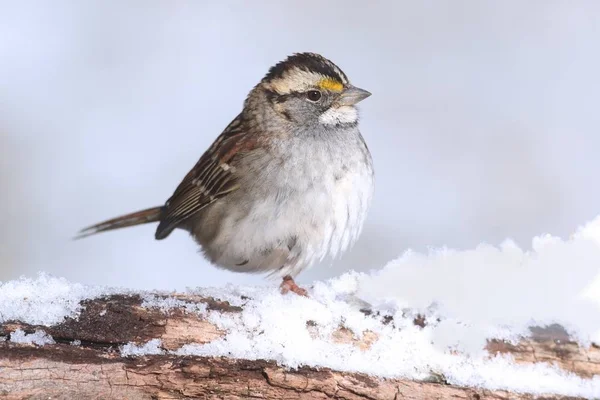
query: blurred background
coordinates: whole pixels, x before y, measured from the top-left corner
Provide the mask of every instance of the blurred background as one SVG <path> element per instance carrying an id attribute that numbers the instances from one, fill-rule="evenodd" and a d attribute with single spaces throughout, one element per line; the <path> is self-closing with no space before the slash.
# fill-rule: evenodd
<path id="1" fill-rule="evenodd" d="M 327 261 L 300 275 L 300 283 L 331 277 L 349 269 L 366 270 L 378 268 L 410 248 L 421 251 L 440 246 L 471 248 L 482 242 L 497 244 L 509 237 L 529 249 L 532 237 L 545 232 L 564 237 L 600 213 L 599 157 L 600 97 L 600 1 L 376 1 L 370 2 L 324 1 L 142 1 L 0 1 L 0 281 L 44 271 L 83 283 L 140 288 L 180 289 L 190 286 L 269 283 L 261 276 L 228 273 L 208 265 L 186 233 L 176 232 L 165 241 L 155 242 L 153 225 L 113 232 L 78 241 L 70 240 L 80 228 L 114 216 L 163 203 L 208 146 L 240 110 L 247 92 L 260 80 L 270 66 L 296 51 L 315 51 L 331 59 L 347 73 L 353 83 L 374 93 L 362 106 L 362 131 L 374 157 L 377 176 L 375 197 L 363 235 L 350 253 L 333 262 Z"/>

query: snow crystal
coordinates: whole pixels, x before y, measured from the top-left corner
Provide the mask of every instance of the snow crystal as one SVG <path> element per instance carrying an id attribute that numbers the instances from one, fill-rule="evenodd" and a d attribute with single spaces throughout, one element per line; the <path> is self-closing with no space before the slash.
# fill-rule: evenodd
<path id="1" fill-rule="evenodd" d="M 141 345 L 138 345 L 134 343 L 128 343 L 122 346 L 120 350 L 121 356 L 126 357 L 130 357 L 148 355 L 155 355 L 164 353 L 163 349 L 161 348 L 162 342 L 160 339 L 153 339 Z"/>
<path id="2" fill-rule="evenodd" d="M 55 343 L 52 337 L 42 330 L 37 330 L 33 333 L 29 334 L 25 333 L 22 329 L 18 329 L 10 334 L 10 341 L 14 343 L 25 344 L 34 344 L 40 346 L 48 344 L 55 344 Z"/>

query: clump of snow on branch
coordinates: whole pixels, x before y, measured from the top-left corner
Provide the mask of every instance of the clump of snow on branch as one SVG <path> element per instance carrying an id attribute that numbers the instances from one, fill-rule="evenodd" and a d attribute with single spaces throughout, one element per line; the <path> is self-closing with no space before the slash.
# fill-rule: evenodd
<path id="1" fill-rule="evenodd" d="M 34 344 L 40 346 L 48 344 L 53 344 L 55 343 L 52 337 L 42 330 L 37 330 L 33 333 L 28 334 L 19 328 L 10 334 L 10 341 L 14 343 L 27 344 Z"/>
<path id="2" fill-rule="evenodd" d="M 292 295 L 281 295 L 276 287 L 236 287 L 195 289 L 193 293 L 228 301 L 243 308 L 240 313 L 223 313 L 177 299 L 145 294 L 143 306 L 167 311 L 177 308 L 203 316 L 228 334 L 223 338 L 206 344 L 189 344 L 170 352 L 164 351 L 158 338 L 142 345 L 131 343 L 121 347 L 121 354 L 128 357 L 172 353 L 180 355 L 224 356 L 246 359 L 270 359 L 289 367 L 310 366 L 331 368 L 342 371 L 361 372 L 377 376 L 422 379 L 441 375 L 451 384 L 542 394 L 556 394 L 589 398 L 600 397 L 600 377 L 585 379 L 546 363 L 517 364 L 508 356 L 490 356 L 485 349 L 487 339 L 517 340 L 530 334 L 530 327 L 559 324 L 581 343 L 600 342 L 600 218 L 585 226 L 567 240 L 545 235 L 533 239 L 531 250 L 525 251 L 509 241 L 499 246 L 481 245 L 475 249 L 462 251 L 442 249 L 423 254 L 408 252 L 382 269 L 368 273 L 350 272 L 328 282 L 316 282 L 309 290 L 309 298 Z M 36 280 L 23 279 L 0 285 L 0 322 L 13 319 L 36 324 L 52 324 L 76 313 L 81 299 L 106 293 L 106 289 L 92 289 L 43 275 Z M 365 350 L 349 343 L 335 343 L 331 335 L 343 326 L 359 338 L 368 334 L 378 337 Z M 415 319 L 423 321 L 422 327 L 415 324 Z"/>
<path id="3" fill-rule="evenodd" d="M 158 296 L 154 294 L 148 294 L 144 296 L 141 306 L 147 308 L 156 308 L 164 312 L 168 312 L 173 309 L 184 310 L 189 313 L 204 314 L 207 308 L 206 304 L 202 303 L 192 303 L 171 297 Z"/>
<path id="4" fill-rule="evenodd" d="M 162 343 L 160 339 L 153 339 L 142 345 L 137 345 L 133 343 L 124 344 L 121 348 L 121 355 L 125 357 L 139 356 L 146 355 L 152 355 L 163 354 L 164 352 L 160 347 Z"/>
<path id="5" fill-rule="evenodd" d="M 320 366 L 387 377 L 427 378 L 433 374 L 441 374 L 452 384 L 544 394 L 545 393 L 590 397 L 600 396 L 600 378 L 584 379 L 544 363 L 516 365 L 509 356 L 490 357 L 485 348 L 487 339 L 499 338 L 514 341 L 530 334 L 530 327 L 560 324 L 581 343 L 600 342 L 600 217 L 566 240 L 546 235 L 534 238 L 531 251 L 522 250 L 509 240 L 498 247 L 482 245 L 473 250 L 459 251 L 444 249 L 425 254 L 407 253 L 380 270 L 367 274 L 349 273 L 328 282 L 316 282 L 310 291 L 310 298 L 279 295 L 276 289 L 244 288 L 230 287 L 220 292 L 214 289 L 198 291 L 238 304 L 244 303 L 244 313 L 237 314 L 208 313 L 207 318 L 229 334 L 221 340 L 201 345 L 187 345 L 176 352 L 182 355 L 226 356 L 249 359 L 272 359 L 291 368 L 305 365 Z M 368 350 L 362 350 L 353 345 L 331 343 L 331 333 L 340 327 L 348 328 L 358 336 L 368 331 L 375 333 L 379 338 Z M 422 328 L 414 324 L 415 317 L 424 318 L 426 326 Z M 317 331 L 307 329 L 307 325 L 318 327 Z"/>
<path id="6" fill-rule="evenodd" d="M 445 317 L 434 340 L 438 343 L 477 350 L 483 347 L 486 334 L 498 337 L 526 334 L 529 326 L 559 324 L 581 343 L 600 342 L 600 216 L 566 240 L 548 235 L 538 236 L 532 240 L 532 250 L 524 251 L 509 240 L 498 247 L 483 244 L 472 250 L 460 251 L 447 249 L 435 250 L 427 254 L 408 252 L 382 269 L 360 277 L 358 296 L 368 301 L 379 303 L 386 300 L 398 307 L 408 307 L 414 310 L 424 310 L 432 308 Z"/>
<path id="7" fill-rule="evenodd" d="M 116 292 L 116 290 L 99 287 L 91 287 L 76 283 L 70 283 L 66 279 L 54 277 L 41 272 L 36 279 L 22 277 L 17 280 L 0 283 L 0 323 L 12 320 L 16 320 L 33 325 L 52 325 L 62 322 L 65 317 L 75 317 L 81 309 L 81 301 Z"/>
<path id="8" fill-rule="evenodd" d="M 585 379 L 545 363 L 531 364 L 517 364 L 508 356 L 491 356 L 480 346 L 456 346 L 464 341 L 479 343 L 487 337 L 494 338 L 493 332 L 500 331 L 506 334 L 511 332 L 511 328 L 495 329 L 476 329 L 476 333 L 464 336 L 470 323 L 445 317 L 434 307 L 423 309 L 426 324 L 423 328 L 414 324 L 415 311 L 407 308 L 394 306 L 393 302 L 387 299 L 375 305 L 366 313 L 360 300 L 351 300 L 360 290 L 364 274 L 349 273 L 332 281 L 316 283 L 310 292 L 310 298 L 280 295 L 276 289 L 252 289 L 238 288 L 236 292 L 221 292 L 221 299 L 236 302 L 246 298 L 242 313 L 227 314 L 208 311 L 207 319 L 228 333 L 224 338 L 205 344 L 188 344 L 173 353 L 180 355 L 221 356 L 246 359 L 272 359 L 282 365 L 294 368 L 304 365 L 326 367 L 341 371 L 360 372 L 376 376 L 394 378 L 427 379 L 435 375 L 444 377 L 449 383 L 461 386 L 481 387 L 539 394 L 554 394 L 589 397 L 600 396 L 600 378 Z M 374 333 L 378 337 L 368 349 L 362 349 L 350 343 L 334 343 L 332 333 L 341 327 L 349 329 L 359 338 L 367 332 Z M 517 326 L 515 336 L 524 331 L 525 327 Z M 457 347 L 466 347 L 468 351 L 456 352 Z"/>

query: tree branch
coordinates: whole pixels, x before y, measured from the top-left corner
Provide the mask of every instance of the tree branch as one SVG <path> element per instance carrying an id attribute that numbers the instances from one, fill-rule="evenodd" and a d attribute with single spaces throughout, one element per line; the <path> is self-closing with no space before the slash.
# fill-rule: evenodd
<path id="1" fill-rule="evenodd" d="M 173 355 L 167 350 L 176 350 L 186 344 L 211 342 L 226 335 L 218 327 L 194 313 L 177 308 L 166 311 L 142 306 L 142 298 L 138 295 L 115 295 L 83 302 L 82 311 L 78 318 L 66 318 L 64 322 L 50 327 L 25 324 L 19 321 L 10 321 L 0 325 L 0 334 L 9 339 L 0 344 L 0 395 L 7 399 L 111 399 L 245 399 L 250 398 L 273 399 L 446 399 L 535 399 L 535 396 L 447 385 L 443 376 L 433 377 L 427 382 L 377 378 L 362 374 L 335 371 L 325 368 L 303 368 L 290 370 L 280 367 L 273 361 Z M 488 343 L 489 354 L 510 353 L 519 363 L 554 362 L 563 369 L 587 378 L 600 373 L 600 349 L 595 346 L 585 348 L 570 340 L 562 328 L 554 326 L 544 329 L 534 327 L 532 337 L 516 345 L 494 340 Z M 208 298 L 190 295 L 175 295 L 171 297 L 221 313 L 240 313 L 242 308 Z M 119 347 L 131 342 L 142 344 L 153 339 L 161 339 L 162 354 L 133 357 L 123 356 Z M 377 339 L 377 334 L 366 332 L 359 338 L 347 328 L 341 328 L 332 335 L 332 341 L 352 344 L 362 349 L 369 348 Z M 56 343 L 42 346 L 15 343 L 9 338 L 19 329 L 30 334 L 42 328 Z M 568 399 L 560 396 L 544 396 L 543 399 Z M 422 325 L 423 321 L 415 318 L 415 324 Z M 317 329 L 314 325 L 308 324 L 307 329 Z"/>

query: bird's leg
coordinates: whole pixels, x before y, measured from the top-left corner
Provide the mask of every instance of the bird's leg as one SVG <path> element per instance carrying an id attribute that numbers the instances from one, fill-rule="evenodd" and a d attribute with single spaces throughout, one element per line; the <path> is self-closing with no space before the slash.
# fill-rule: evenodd
<path id="1" fill-rule="evenodd" d="M 301 296 L 308 297 L 307 292 L 306 290 L 298 286 L 290 275 L 283 276 L 283 280 L 280 286 L 281 294 L 285 294 L 291 291 Z"/>

